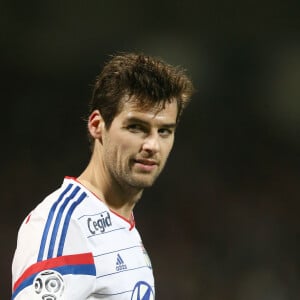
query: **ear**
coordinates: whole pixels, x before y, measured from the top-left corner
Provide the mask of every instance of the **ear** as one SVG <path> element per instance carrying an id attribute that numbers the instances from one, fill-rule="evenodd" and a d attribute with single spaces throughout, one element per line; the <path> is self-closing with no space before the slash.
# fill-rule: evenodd
<path id="1" fill-rule="evenodd" d="M 90 115 L 88 119 L 88 129 L 91 136 L 95 139 L 100 139 L 102 136 L 103 131 L 104 127 L 105 124 L 103 119 L 99 110 L 94 110 Z"/>

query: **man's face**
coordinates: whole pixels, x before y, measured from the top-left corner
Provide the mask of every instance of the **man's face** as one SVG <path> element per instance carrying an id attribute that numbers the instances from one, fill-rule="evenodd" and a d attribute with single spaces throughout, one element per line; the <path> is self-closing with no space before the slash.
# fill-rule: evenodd
<path id="1" fill-rule="evenodd" d="M 121 112 L 114 119 L 109 129 L 105 129 L 102 135 L 103 151 L 103 162 L 104 166 L 113 180 L 123 187 L 144 188 L 151 186 L 164 167 L 173 145 L 176 124 L 177 112 L 177 105 L 176 100 L 166 104 L 162 110 L 158 111 L 154 108 L 152 109 L 142 110 L 133 102 L 125 102 Z"/>

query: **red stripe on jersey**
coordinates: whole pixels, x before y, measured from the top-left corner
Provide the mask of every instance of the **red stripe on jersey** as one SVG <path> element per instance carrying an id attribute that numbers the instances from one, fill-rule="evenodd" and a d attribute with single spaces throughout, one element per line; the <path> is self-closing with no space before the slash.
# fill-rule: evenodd
<path id="1" fill-rule="evenodd" d="M 26 219 L 25 223 L 26 225 L 29 221 L 31 216 L 31 212 Z"/>
<path id="2" fill-rule="evenodd" d="M 92 253 L 84 253 L 82 254 L 66 255 L 38 262 L 32 265 L 23 272 L 23 273 L 15 283 L 14 282 L 13 290 L 17 290 L 16 289 L 22 281 L 32 275 L 40 272 L 44 270 L 51 269 L 62 266 L 71 265 L 81 265 L 94 264 L 94 261 Z"/>
<path id="3" fill-rule="evenodd" d="M 135 222 L 134 217 L 132 212 L 131 215 L 131 219 L 129 220 L 118 213 L 110 209 L 110 211 L 116 215 L 120 218 L 124 220 L 125 221 L 130 224 L 130 226 L 129 230 L 132 230 L 135 226 Z"/>

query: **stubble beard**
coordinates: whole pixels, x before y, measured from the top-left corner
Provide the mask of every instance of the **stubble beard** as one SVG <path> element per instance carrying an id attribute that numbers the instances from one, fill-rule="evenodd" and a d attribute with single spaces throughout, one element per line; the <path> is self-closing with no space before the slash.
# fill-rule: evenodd
<path id="1" fill-rule="evenodd" d="M 146 173 L 134 171 L 131 167 L 128 172 L 125 172 L 122 177 L 123 186 L 129 188 L 138 190 L 142 190 L 150 187 L 154 184 L 160 173 L 160 170 L 154 173 L 155 174 L 150 173 Z"/>
<path id="2" fill-rule="evenodd" d="M 116 167 L 114 172 L 111 172 L 114 174 L 112 174 L 119 186 L 125 191 L 142 191 L 143 189 L 151 187 L 155 182 L 159 176 L 162 170 L 162 168 L 158 170 L 154 173 L 139 172 L 135 170 L 134 169 L 133 164 L 130 164 L 130 165 L 127 170 L 126 170 L 119 168 L 119 171 L 116 171 L 118 167 Z"/>

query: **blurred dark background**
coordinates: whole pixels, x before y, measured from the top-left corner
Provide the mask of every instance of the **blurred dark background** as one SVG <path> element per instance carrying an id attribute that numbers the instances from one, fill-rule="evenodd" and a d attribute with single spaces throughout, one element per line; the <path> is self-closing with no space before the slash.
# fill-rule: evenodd
<path id="1" fill-rule="evenodd" d="M 25 216 L 49 193 L 60 185 L 65 175 L 78 176 L 89 160 L 89 153 L 84 120 L 94 78 L 109 55 L 120 51 L 137 51 L 161 57 L 169 63 L 185 67 L 193 79 L 197 92 L 182 118 L 177 134 L 175 146 L 165 171 L 153 188 L 146 191 L 135 211 L 137 226 L 152 260 L 156 278 L 157 299 L 254 300 L 291 300 L 300 298 L 300 206 L 299 202 L 300 150 L 300 74 L 299 1 L 193 1 L 189 0 L 145 1 L 16 1 L 0 0 L 1 113 L 1 241 L 1 299 L 9 299 L 11 286 L 11 262 L 16 244 L 17 230 Z"/>

